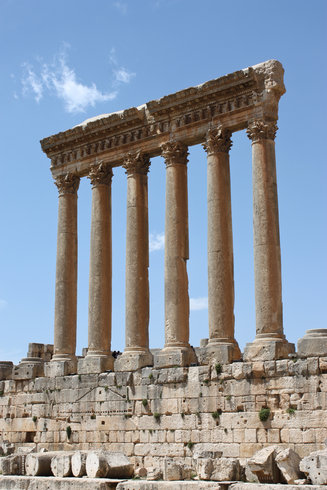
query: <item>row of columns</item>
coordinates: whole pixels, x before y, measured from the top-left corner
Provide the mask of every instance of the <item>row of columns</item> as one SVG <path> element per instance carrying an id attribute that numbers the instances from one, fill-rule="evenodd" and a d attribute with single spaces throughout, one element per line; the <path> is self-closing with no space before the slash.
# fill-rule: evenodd
<path id="1" fill-rule="evenodd" d="M 194 352 L 189 343 L 189 307 L 187 261 L 189 257 L 188 240 L 187 146 L 181 142 L 170 141 L 160 146 L 166 165 L 165 263 L 165 346 L 153 359 L 149 349 L 148 325 L 149 321 L 149 296 L 148 189 L 147 176 L 150 164 L 149 157 L 141 152 L 128 154 L 123 165 L 127 175 L 126 305 L 126 345 L 124 353 L 115 363 L 115 370 L 134 370 L 147 365 L 162 367 L 177 365 L 188 365 L 196 361 Z M 274 140 L 277 128 L 275 122 L 255 121 L 248 125 L 247 134 L 252 141 L 253 167 L 253 210 L 256 319 L 256 339 L 245 348 L 244 358 L 273 358 L 286 356 L 293 348 L 284 338 L 282 320 L 281 270 Z M 221 127 L 208 129 L 206 141 L 203 145 L 207 153 L 208 167 L 208 294 L 209 338 L 207 349 L 208 356 L 222 363 L 240 359 L 240 351 L 234 336 L 234 283 L 229 151 L 232 144 L 230 131 Z M 92 186 L 92 208 L 89 301 L 89 335 L 87 359 L 90 363 L 99 362 L 98 369 L 114 367 L 110 349 L 111 337 L 112 258 L 111 247 L 111 188 L 112 170 L 110 166 L 98 162 L 91 167 L 89 176 Z M 57 252 L 54 361 L 71 359 L 75 357 L 76 334 L 77 248 L 77 194 L 79 178 L 69 174 L 56 180 L 59 191 L 58 236 Z"/>

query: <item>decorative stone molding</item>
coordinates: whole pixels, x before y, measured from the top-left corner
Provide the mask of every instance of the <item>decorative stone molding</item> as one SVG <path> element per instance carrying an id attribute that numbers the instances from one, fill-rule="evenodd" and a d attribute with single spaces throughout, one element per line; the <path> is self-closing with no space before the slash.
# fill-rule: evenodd
<path id="1" fill-rule="evenodd" d="M 55 185 L 57 186 L 59 194 L 59 196 L 66 194 L 75 194 L 77 191 L 79 187 L 80 178 L 76 174 L 66 173 L 65 175 L 61 175 L 57 177 L 55 181 Z"/>
<path id="2" fill-rule="evenodd" d="M 91 166 L 90 171 L 88 177 L 90 179 L 92 187 L 95 187 L 99 185 L 109 185 L 111 182 L 113 174 L 112 168 L 110 166 L 106 165 L 102 162 L 98 163 L 96 163 Z"/>
<path id="3" fill-rule="evenodd" d="M 220 124 L 234 132 L 246 128 L 249 121 L 254 121 L 259 117 L 265 120 L 276 120 L 278 115 L 278 100 L 285 91 L 282 66 L 277 60 L 270 60 L 265 62 L 204 83 L 146 103 L 141 106 L 110 114 L 105 114 L 89 119 L 69 130 L 41 140 L 42 149 L 51 160 L 51 169 L 54 177 L 72 171 L 77 171 L 80 176 L 87 176 L 95 157 L 102 159 L 112 167 L 122 165 L 128 152 L 136 152 L 141 148 L 150 158 L 160 155 L 160 146 L 172 136 L 175 141 L 182 141 L 188 146 L 202 143 L 205 139 L 208 127 Z"/>
<path id="4" fill-rule="evenodd" d="M 256 142 L 262 140 L 269 139 L 274 140 L 278 129 L 276 122 L 253 121 L 249 125 L 246 132 L 249 138 L 252 142 Z"/>
<path id="5" fill-rule="evenodd" d="M 189 154 L 187 145 L 181 142 L 177 141 L 170 141 L 161 145 L 162 155 L 164 157 L 166 166 L 167 167 L 174 165 L 186 165 L 188 161 L 187 155 Z"/>
<path id="6" fill-rule="evenodd" d="M 232 134 L 230 130 L 226 129 L 221 126 L 215 128 L 210 128 L 207 133 L 206 142 L 202 145 L 205 150 L 208 154 L 208 155 L 213 154 L 219 152 L 229 153 L 232 146 L 231 134 Z"/>
<path id="7" fill-rule="evenodd" d="M 135 174 L 147 175 L 150 165 L 150 160 L 148 155 L 144 154 L 140 151 L 136 152 L 129 152 L 126 157 L 122 166 L 125 169 L 128 176 Z"/>

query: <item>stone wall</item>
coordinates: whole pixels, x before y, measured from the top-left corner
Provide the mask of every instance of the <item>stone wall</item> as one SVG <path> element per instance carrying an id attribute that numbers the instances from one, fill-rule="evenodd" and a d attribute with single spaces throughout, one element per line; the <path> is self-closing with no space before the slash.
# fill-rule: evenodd
<path id="1" fill-rule="evenodd" d="M 136 372 L 107 372 L 100 374 L 86 374 L 18 380 L 14 379 L 0 381 L 0 438 L 12 442 L 17 446 L 36 444 L 38 449 L 45 447 L 49 449 L 94 449 L 98 447 L 122 451 L 138 465 L 151 466 L 161 464 L 165 456 L 173 457 L 185 464 L 192 465 L 194 455 L 202 451 L 221 451 L 224 457 L 248 458 L 262 447 L 274 444 L 292 448 L 302 457 L 315 450 L 323 448 L 327 435 L 327 358 L 306 358 L 273 361 L 239 362 L 223 365 L 180 367 L 163 369 L 145 368 Z M 271 409 L 267 421 L 260 421 L 259 414 L 263 407 Z"/>

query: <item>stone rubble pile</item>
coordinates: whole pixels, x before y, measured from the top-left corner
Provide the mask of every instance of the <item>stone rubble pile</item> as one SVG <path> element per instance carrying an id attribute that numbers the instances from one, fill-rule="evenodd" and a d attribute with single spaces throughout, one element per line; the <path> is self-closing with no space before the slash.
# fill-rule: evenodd
<path id="1" fill-rule="evenodd" d="M 221 452 L 213 451 L 202 451 L 194 454 L 193 466 L 188 466 L 172 458 L 165 458 L 162 469 L 152 467 L 148 468 L 142 467 L 135 468 L 128 458 L 121 452 L 111 452 L 102 450 L 88 451 L 69 451 L 35 452 L 35 447 L 30 448 L 19 448 L 16 454 L 11 454 L 6 445 L 6 456 L 0 457 L 0 471 L 3 475 L 52 476 L 59 478 L 73 477 L 80 478 L 86 476 L 93 479 L 101 478 L 124 479 L 136 478 L 151 481 L 180 481 L 187 480 L 223 482 L 251 481 L 255 480 L 261 484 L 318 485 L 327 485 L 327 448 L 312 453 L 301 460 L 298 454 L 290 448 L 283 448 L 273 445 L 260 450 L 247 460 L 246 465 L 237 458 L 223 458 Z"/>

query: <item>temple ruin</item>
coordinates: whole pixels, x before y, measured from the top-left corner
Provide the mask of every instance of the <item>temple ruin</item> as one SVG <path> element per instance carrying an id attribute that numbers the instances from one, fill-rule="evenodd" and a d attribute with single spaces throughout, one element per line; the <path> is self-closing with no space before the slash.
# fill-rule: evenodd
<path id="1" fill-rule="evenodd" d="M 201 473 L 195 463 L 203 452 L 245 461 L 257 451 L 273 444 L 282 449 L 291 447 L 303 458 L 313 451 L 322 450 L 327 434 L 327 329 L 310 329 L 296 347 L 287 341 L 283 327 L 281 265 L 275 151 L 279 99 L 285 92 L 282 66 L 276 59 L 262 63 L 126 110 L 89 119 L 73 128 L 41 140 L 42 149 L 51 161 L 51 172 L 59 193 L 54 333 L 54 345 L 30 344 L 28 355 L 17 367 L 8 362 L 0 362 L 0 437 L 18 446 L 33 444 L 51 450 L 103 448 L 125 452 L 136 468 L 157 466 L 167 473 L 167 458 Z M 234 271 L 229 156 L 233 132 L 246 130 L 252 149 L 254 254 L 256 330 L 242 354 L 234 335 Z M 189 345 L 188 244 L 188 198 L 187 179 L 188 147 L 201 143 L 207 163 L 208 241 L 208 338 L 195 348 Z M 165 345 L 152 352 L 149 345 L 149 289 L 148 174 L 151 158 L 161 155 L 166 168 L 165 257 L 164 281 L 165 285 Z M 114 169 L 120 166 L 126 170 L 127 190 L 125 350 L 117 359 L 113 358 L 111 345 L 112 276 L 111 197 Z M 76 356 L 77 280 L 77 198 L 80 178 L 90 179 L 92 199 L 89 290 L 88 345 L 83 356 Z M 267 419 L 261 417 L 261 410 L 267 410 Z"/>

